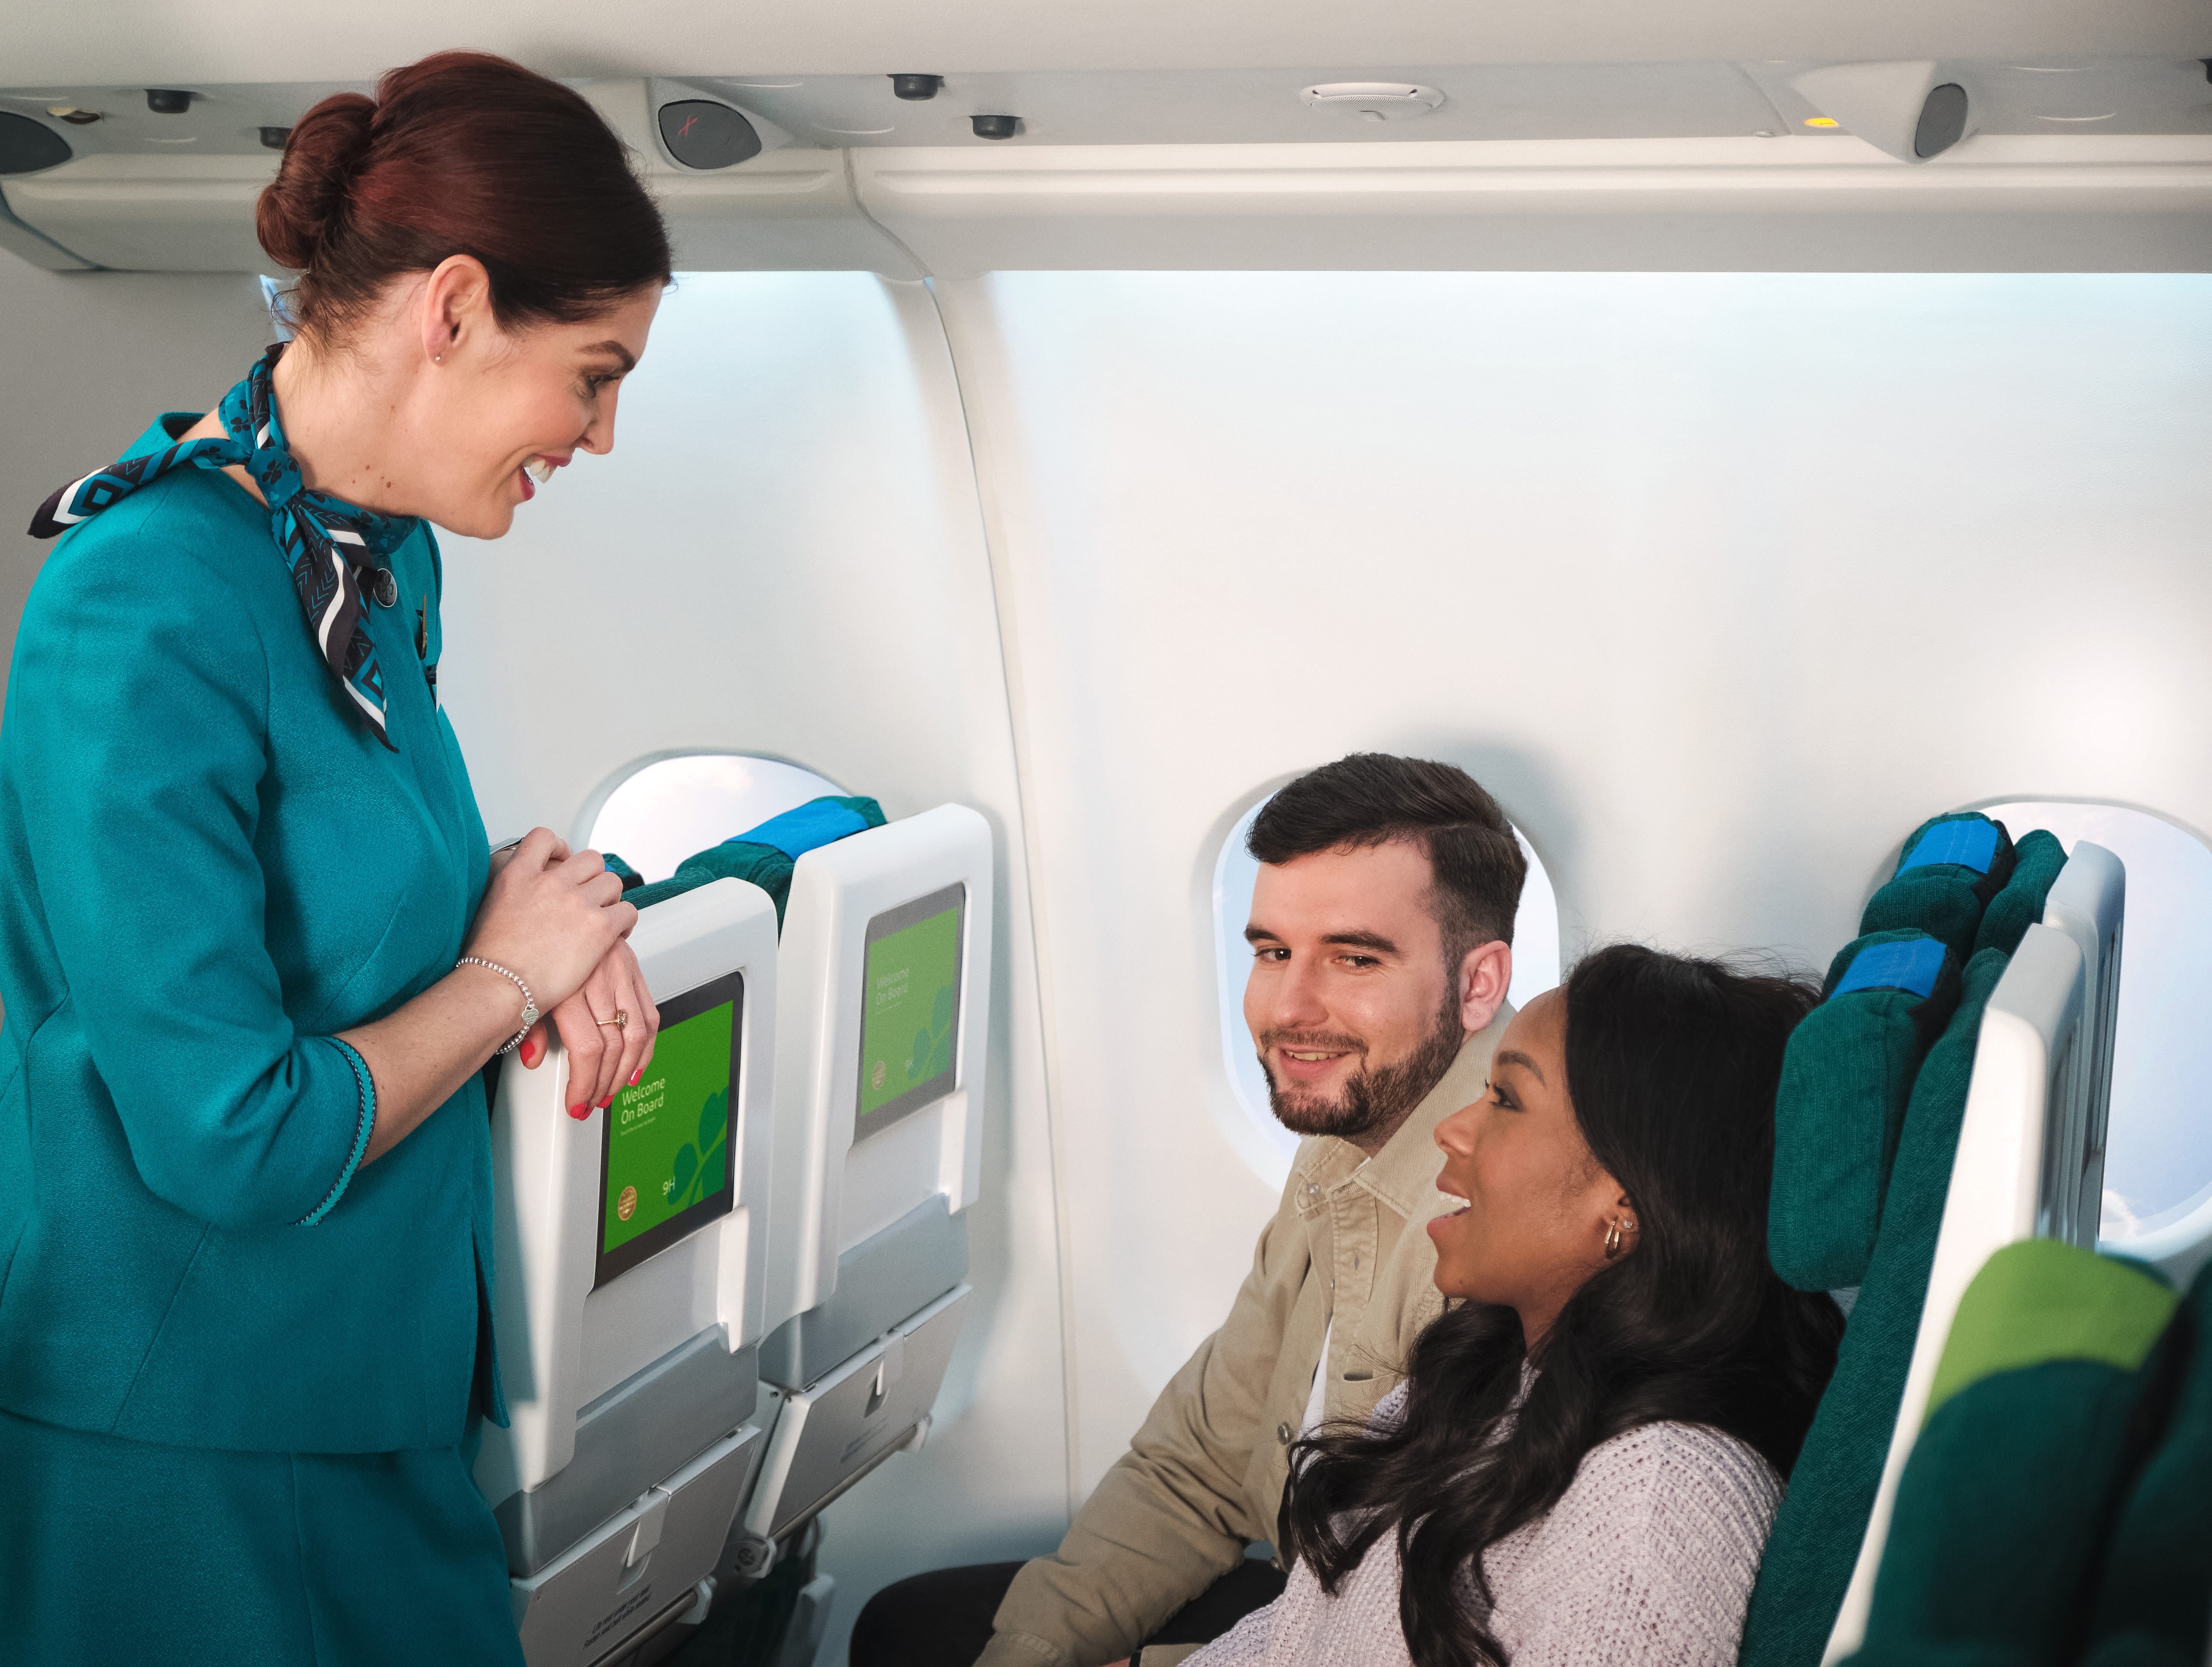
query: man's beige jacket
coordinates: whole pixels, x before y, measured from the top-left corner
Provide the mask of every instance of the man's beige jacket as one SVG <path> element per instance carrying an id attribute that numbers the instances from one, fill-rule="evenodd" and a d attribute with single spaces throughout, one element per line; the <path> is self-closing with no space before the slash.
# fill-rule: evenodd
<path id="1" fill-rule="evenodd" d="M 1301 1141 L 1279 1208 L 1258 1240 L 1254 1263 L 1228 1317 L 1164 1389 L 1132 1444 L 1079 1511 L 1056 1554 L 1030 1561 L 1018 1576 L 994 1619 L 995 1634 L 978 1667 L 1095 1667 L 1130 1656 L 1155 1629 L 1243 1560 L 1248 1542 L 1274 1541 L 1290 1444 L 1298 1434 L 1319 1364 L 1326 1372 L 1324 1417 L 1362 1421 L 1401 1377 L 1415 1337 L 1443 1305 L 1433 1283 L 1434 1249 L 1424 1226 L 1445 1207 L 1433 1183 L 1442 1160 L 1432 1134 L 1443 1118 L 1481 1097 L 1492 1053 L 1512 1011 L 1509 1006 L 1467 1043 L 1445 1075 L 1371 1161 L 1351 1143 L 1327 1135 Z M 1195 1647 L 1146 1649 L 1143 1667 L 1178 1659 Z M 1319 1362 L 1325 1335 L 1330 1338 L 1330 1359 Z"/>

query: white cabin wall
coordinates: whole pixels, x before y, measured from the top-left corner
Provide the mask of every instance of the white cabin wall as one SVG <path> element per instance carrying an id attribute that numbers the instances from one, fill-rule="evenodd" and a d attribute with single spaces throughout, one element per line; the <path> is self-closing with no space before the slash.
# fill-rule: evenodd
<path id="1" fill-rule="evenodd" d="M 1623 936 L 1686 948 L 1763 947 L 1824 966 L 1901 837 L 1929 813 L 2029 792 L 2148 804 L 2200 830 L 2212 825 L 2212 765 L 2197 732 L 2212 701 L 2212 570 L 2203 560 L 2212 481 L 2212 281 L 2202 277 L 1024 273 L 939 285 L 977 445 L 1034 820 L 1037 910 L 1064 1142 L 1079 1494 L 1115 1460 L 1164 1381 L 1226 1311 L 1271 1200 L 1223 1130 L 1229 1087 L 1214 1033 L 1207 888 L 1218 842 L 1241 809 L 1297 770 L 1359 747 L 1450 757 L 1491 785 L 1540 854 L 1559 890 L 1564 951 Z"/>
<path id="2" fill-rule="evenodd" d="M 241 377 L 272 337 L 256 278 L 252 275 L 47 271 L 0 254 L 0 386 L 7 388 L 12 412 L 0 465 L 0 690 L 26 597 L 52 545 L 24 533 L 34 510 L 52 491 L 116 458 L 164 411 L 210 409 Z M 159 583 L 160 574 L 149 570 L 130 582 Z"/>
<path id="3" fill-rule="evenodd" d="M 957 800 L 992 821 L 1000 858 L 993 1032 L 981 1202 L 969 1212 L 974 1293 L 926 1450 L 896 1458 L 826 1512 L 823 1566 L 839 1583 L 826 1660 L 837 1660 L 857 1607 L 879 1585 L 934 1565 L 1024 1556 L 1057 1542 L 1067 1510 L 1058 1249 L 1025 850 L 993 591 L 957 392 L 934 311 L 924 289 L 858 273 L 684 274 L 665 302 L 641 367 L 623 386 L 614 452 L 563 469 L 495 544 L 445 538 L 447 647 L 440 680 L 493 834 L 543 821 L 567 833 L 596 787 L 631 759 L 674 750 L 729 750 L 784 757 L 878 800 L 894 818 Z"/>

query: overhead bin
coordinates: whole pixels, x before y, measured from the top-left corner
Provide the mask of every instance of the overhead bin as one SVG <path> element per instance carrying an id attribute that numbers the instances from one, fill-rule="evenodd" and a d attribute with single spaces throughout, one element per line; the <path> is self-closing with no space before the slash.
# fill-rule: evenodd
<path id="1" fill-rule="evenodd" d="M 2195 60 L 2121 59 L 2081 70 L 2124 107 L 2088 126 L 2038 114 L 2023 87 L 2054 84 L 1999 65 L 1929 60 L 1903 65 L 1681 64 L 1478 65 L 1423 70 L 1426 95 L 1396 106 L 1425 114 L 1364 123 L 1358 99 L 1304 100 L 1323 70 L 1158 70 L 954 76 L 929 100 L 900 101 L 882 76 L 604 79 L 578 83 L 633 147 L 667 215 L 679 269 L 862 271 L 902 278 L 1020 270 L 2197 271 L 2212 266 L 2212 124 Z M 67 137 L 75 160 L 0 179 L 0 244 L 34 261 L 166 271 L 266 269 L 252 231 L 252 200 L 276 163 L 263 140 L 328 88 L 209 89 L 180 113 L 68 130 L 33 94 L 0 90 L 0 109 Z M 659 133 L 659 109 L 685 100 L 736 110 L 764 135 L 761 152 L 728 167 L 686 167 Z M 1940 85 L 1972 106 L 1932 160 L 1913 149 L 1928 100 Z M 1809 102 L 1830 85 L 1849 88 L 1872 143 Z M 1008 117 L 994 143 L 973 125 L 985 113 Z M 1912 108 L 1876 108 L 1893 82 Z M 1911 70 L 1911 76 L 1828 76 L 1836 70 Z"/>
<path id="2" fill-rule="evenodd" d="M 937 277 L 963 278 L 996 270 L 2022 271 L 2203 270 L 2212 264 L 2212 137 L 2189 135 L 2023 137 L 1982 134 L 1934 162 L 1911 167 L 1854 138 L 1746 137 L 1007 149 L 854 149 L 852 161 L 860 204 Z"/>

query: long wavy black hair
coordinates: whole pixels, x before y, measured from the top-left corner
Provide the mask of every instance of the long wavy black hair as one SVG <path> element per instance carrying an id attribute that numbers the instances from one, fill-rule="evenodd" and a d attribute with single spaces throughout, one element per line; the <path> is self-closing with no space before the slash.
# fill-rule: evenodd
<path id="1" fill-rule="evenodd" d="M 1279 1533 L 1285 1552 L 1304 1558 L 1332 1594 L 1382 1533 L 1395 1532 L 1402 1567 L 1400 1621 L 1415 1667 L 1505 1667 L 1506 1655 L 1486 1625 L 1493 1598 L 1481 1562 L 1485 1549 L 1554 1506 L 1592 1447 L 1642 1426 L 1666 1420 L 1706 1426 L 1743 1439 L 1787 1477 L 1835 1362 L 1843 1317 L 1829 1297 L 1792 1291 L 1770 1269 L 1765 1250 L 1777 1086 L 1788 1035 L 1819 999 L 1817 987 L 1790 977 L 1745 975 L 1721 964 L 1622 944 L 1589 955 L 1567 978 L 1565 1049 L 1569 1099 L 1590 1152 L 1631 1199 L 1640 1231 L 1633 1250 L 1591 1277 L 1564 1307 L 1533 1358 L 1540 1374 L 1501 1439 L 1492 1439 L 1514 1402 L 1528 1351 L 1512 1308 L 1462 1303 L 1429 1325 L 1413 1347 L 1403 1421 L 1385 1434 L 1338 1425 L 1295 1445 Z"/>

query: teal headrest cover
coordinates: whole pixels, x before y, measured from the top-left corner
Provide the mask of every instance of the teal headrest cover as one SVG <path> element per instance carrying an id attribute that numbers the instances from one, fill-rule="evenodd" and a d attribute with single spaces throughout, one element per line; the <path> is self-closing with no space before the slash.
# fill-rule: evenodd
<path id="1" fill-rule="evenodd" d="M 1830 966 L 1822 1003 L 1799 1025 L 1788 1044 L 1777 1102 L 1775 1166 L 1769 1219 L 1769 1253 L 1776 1271 L 1789 1284 L 1808 1292 L 1859 1285 L 1872 1254 L 1889 1173 L 1918 1065 L 1958 1004 L 1961 983 L 1957 962 L 1941 940 L 1918 929 L 1872 933 L 1844 947 Z"/>
<path id="2" fill-rule="evenodd" d="M 1987 906 L 2013 877 L 2016 854 L 2002 824 L 1976 812 L 1940 816 L 1924 824 L 1906 841 L 1894 876 L 1870 898 L 1859 925 L 1862 934 L 1914 928 L 1942 939 L 1961 965 L 1975 951 L 1977 933 Z"/>
<path id="3" fill-rule="evenodd" d="M 2048 896 L 2067 860 L 2065 850 L 2057 837 L 2046 830 L 2036 830 L 2026 834 L 2015 845 L 2016 863 L 2011 879 L 1990 903 L 1977 933 L 1975 949 L 1996 948 L 2009 955 L 2015 952 L 2028 926 L 2041 922 Z"/>
<path id="4" fill-rule="evenodd" d="M 624 897 L 641 910 L 721 878 L 737 878 L 761 886 L 773 899 L 781 930 L 796 860 L 806 851 L 885 823 L 879 804 L 872 798 L 823 796 L 762 824 L 744 834 L 687 857 L 667 879 L 626 889 Z M 607 862 L 629 877 L 627 867 L 610 852 Z"/>

